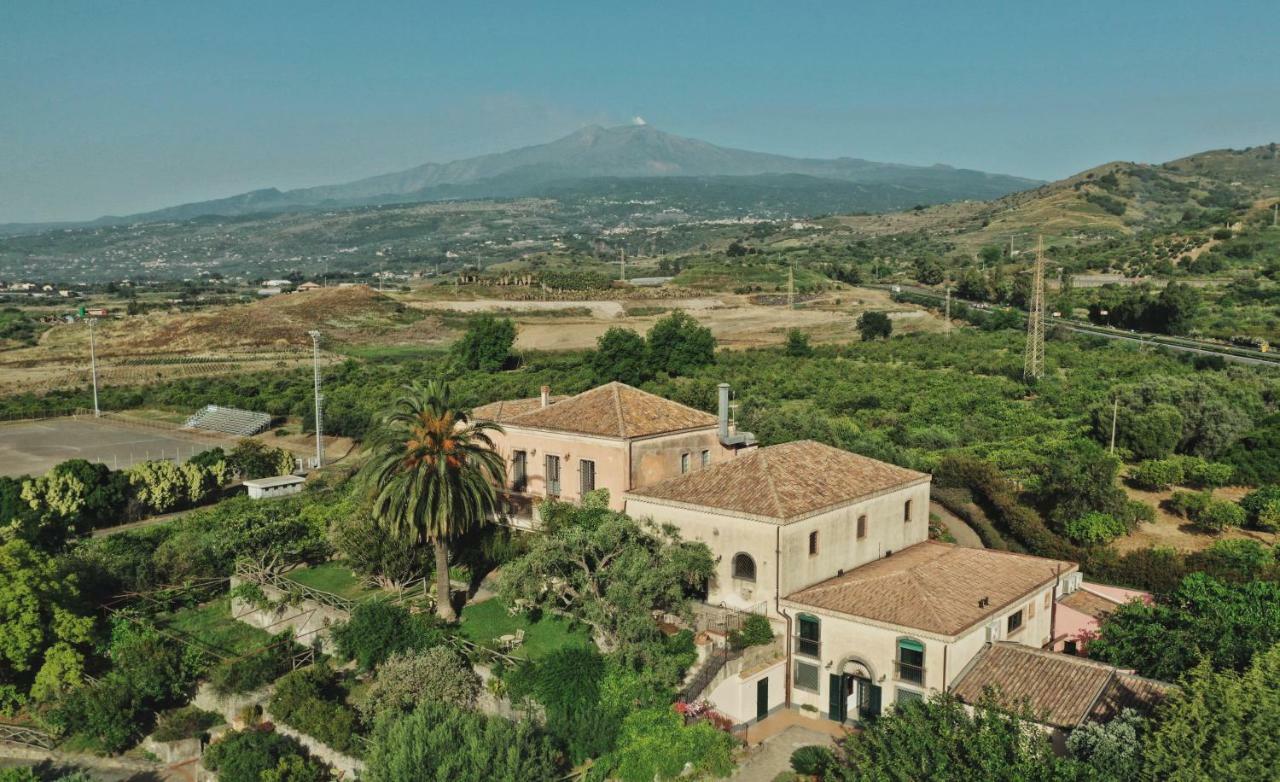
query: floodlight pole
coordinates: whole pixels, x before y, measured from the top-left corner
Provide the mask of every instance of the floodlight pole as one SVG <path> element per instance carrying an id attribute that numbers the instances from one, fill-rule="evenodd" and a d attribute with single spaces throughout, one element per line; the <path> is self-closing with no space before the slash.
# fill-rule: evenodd
<path id="1" fill-rule="evenodd" d="M 319 359 L 319 349 L 320 331 L 313 330 L 308 332 L 313 341 L 313 363 L 315 411 L 314 409 L 316 444 L 316 469 L 323 466 L 322 415 L 322 406 L 321 383 Z"/>
<path id="2" fill-rule="evenodd" d="M 93 393 L 94 413 L 95 418 L 100 417 L 99 399 L 98 390 L 98 381 L 96 367 L 96 354 L 94 334 L 94 321 L 97 319 L 90 315 L 88 319 L 89 326 L 91 361 L 91 373 Z"/>

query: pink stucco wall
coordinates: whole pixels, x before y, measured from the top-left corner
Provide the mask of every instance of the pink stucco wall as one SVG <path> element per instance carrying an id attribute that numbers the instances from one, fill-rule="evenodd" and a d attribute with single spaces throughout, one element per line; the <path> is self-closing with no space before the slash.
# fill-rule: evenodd
<path id="1" fill-rule="evenodd" d="M 1086 639 L 1098 631 L 1100 624 L 1096 618 L 1063 604 L 1059 603 L 1056 610 L 1053 651 L 1064 651 L 1068 641 L 1076 641 L 1077 653 L 1085 653 Z M 1108 599 L 1118 606 L 1137 599 L 1150 603 L 1151 595 L 1143 591 L 1083 582 L 1079 589 Z"/>

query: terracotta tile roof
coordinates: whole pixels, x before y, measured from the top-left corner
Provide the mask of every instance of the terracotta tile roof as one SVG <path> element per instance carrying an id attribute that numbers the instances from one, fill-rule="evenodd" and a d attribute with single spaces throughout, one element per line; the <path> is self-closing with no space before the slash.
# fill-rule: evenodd
<path id="1" fill-rule="evenodd" d="M 527 411 L 507 416 L 503 424 L 573 433 L 625 438 L 632 438 L 717 426 L 716 416 L 615 381 L 544 407 L 537 406 Z"/>
<path id="2" fill-rule="evenodd" d="M 1117 610 L 1121 606 L 1117 602 L 1106 597 L 1083 589 L 1079 589 L 1061 600 L 1061 604 L 1096 619 L 1101 619 Z"/>
<path id="3" fill-rule="evenodd" d="M 1101 695 L 1088 715 L 1090 720 L 1104 722 L 1113 718 L 1126 708 L 1132 708 L 1143 714 L 1150 714 L 1156 705 L 1169 696 L 1176 687 L 1167 683 L 1142 677 L 1132 674 L 1118 671 Z"/>
<path id="4" fill-rule="evenodd" d="M 927 540 L 785 597 L 790 602 L 905 628 L 912 628 L 949 637 L 957 635 L 1024 600 L 1055 580 L 1055 567 L 1064 575 L 1076 569 L 1074 563 L 1000 551 L 968 548 Z"/>
<path id="5" fill-rule="evenodd" d="M 1010 642 L 997 642 L 986 647 L 970 662 L 953 683 L 951 690 L 960 700 L 972 704 L 979 702 L 988 689 L 993 689 L 997 704 L 1012 710 L 1026 707 L 1040 723 L 1071 730 L 1087 719 L 1106 720 L 1128 707 L 1147 714 L 1172 690 L 1172 685 L 1142 678 L 1108 665 L 1076 656 L 1042 650 Z"/>
<path id="6" fill-rule="evenodd" d="M 629 492 L 640 499 L 725 510 L 767 519 L 786 524 L 815 512 L 844 504 L 887 490 L 927 480 L 927 475 L 812 441 L 798 441 L 762 448 L 700 470 Z"/>
<path id="7" fill-rule="evenodd" d="M 541 396 L 521 399 L 498 401 L 477 407 L 472 410 L 472 418 L 476 420 L 487 420 L 499 423 L 503 423 L 513 417 L 541 408 Z M 563 395 L 549 397 L 549 403 L 554 404 L 569 398 Z"/>

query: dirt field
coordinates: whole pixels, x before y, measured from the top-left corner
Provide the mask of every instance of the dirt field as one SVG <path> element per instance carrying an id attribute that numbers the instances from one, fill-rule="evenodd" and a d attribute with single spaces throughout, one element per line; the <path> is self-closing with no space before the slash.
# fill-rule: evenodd
<path id="1" fill-rule="evenodd" d="M 1156 521 L 1152 524 L 1143 524 L 1132 534 L 1116 540 L 1111 544 L 1116 551 L 1125 552 L 1156 547 L 1165 547 L 1184 552 L 1191 552 L 1209 548 L 1216 540 L 1229 539 L 1251 539 L 1270 546 L 1280 541 L 1280 535 L 1252 530 L 1230 529 L 1218 536 L 1210 535 L 1196 530 L 1187 519 L 1168 513 L 1159 505 L 1172 495 L 1172 491 L 1151 492 L 1125 487 L 1130 498 L 1156 507 Z M 1214 491 L 1216 497 L 1237 501 L 1247 493 L 1248 489 L 1240 487 L 1227 487 Z"/>
<path id="2" fill-rule="evenodd" d="M 421 309 L 504 313 L 513 318 L 519 326 L 517 347 L 528 350 L 558 350 L 590 348 L 609 327 L 620 326 L 644 333 L 669 310 L 688 310 L 698 321 L 710 328 L 722 347 L 744 348 L 781 343 L 792 328 L 807 332 L 815 343 L 857 340 L 856 321 L 866 309 L 888 311 L 898 332 L 940 331 L 942 320 L 920 307 L 892 302 L 885 290 L 851 289 L 825 295 L 792 310 L 785 307 L 753 304 L 748 296 L 722 295 L 718 297 L 657 299 L 631 303 L 612 300 L 517 301 L 493 298 L 487 299 L 411 301 L 408 306 Z M 547 317 L 546 313 L 577 308 L 590 314 Z M 629 309 L 647 312 L 642 315 L 627 314 Z"/>
<path id="3" fill-rule="evenodd" d="M 200 452 L 215 447 L 232 448 L 240 438 L 215 433 L 193 432 L 145 426 L 120 420 L 98 419 L 82 416 L 0 424 L 0 476 L 37 475 L 66 460 L 80 458 L 105 464 L 113 469 L 121 469 L 143 461 L 163 459 L 183 461 Z M 276 436 L 270 431 L 255 437 L 271 446 L 283 448 L 303 457 L 313 455 L 314 439 L 307 435 Z M 343 459 L 353 448 L 351 439 L 325 437 L 326 462 Z"/>

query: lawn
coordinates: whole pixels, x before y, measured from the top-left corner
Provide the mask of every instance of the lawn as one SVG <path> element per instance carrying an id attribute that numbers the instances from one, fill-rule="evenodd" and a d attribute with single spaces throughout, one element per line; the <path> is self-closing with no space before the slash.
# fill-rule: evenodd
<path id="1" fill-rule="evenodd" d="M 513 634 L 519 629 L 525 629 L 524 644 L 514 652 L 513 656 L 531 659 L 543 657 L 561 648 L 573 645 L 587 645 L 591 643 L 589 631 L 585 626 L 556 615 L 543 613 L 538 621 L 534 622 L 526 615 L 519 614 L 512 616 L 508 614 L 506 605 L 497 598 L 466 606 L 462 614 L 460 628 L 461 635 L 468 640 L 481 645 L 494 645 L 497 638 L 506 634 Z"/>
<path id="2" fill-rule="evenodd" d="M 378 592 L 379 590 L 367 587 L 342 561 L 336 560 L 317 565 L 293 570 L 287 573 L 286 577 L 298 584 L 329 593 L 351 600 L 359 600 Z"/>
<path id="3" fill-rule="evenodd" d="M 161 618 L 161 626 L 170 632 L 195 640 L 205 647 L 224 657 L 235 657 L 260 648 L 270 643 L 271 636 L 265 631 L 236 620 L 232 617 L 230 597 L 223 597 L 208 603 L 180 610 Z"/>

